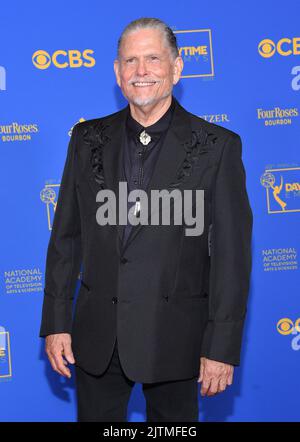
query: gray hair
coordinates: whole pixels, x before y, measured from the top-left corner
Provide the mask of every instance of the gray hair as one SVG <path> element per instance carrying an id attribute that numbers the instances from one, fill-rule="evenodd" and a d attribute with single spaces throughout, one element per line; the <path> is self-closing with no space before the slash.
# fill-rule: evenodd
<path id="1" fill-rule="evenodd" d="M 146 28 L 157 29 L 161 30 L 164 39 L 167 46 L 170 50 L 171 56 L 175 61 L 175 58 L 179 56 L 179 50 L 177 44 L 177 40 L 175 35 L 170 27 L 165 23 L 161 20 L 157 18 L 142 17 L 131 22 L 126 26 L 118 40 L 117 53 L 117 57 L 120 58 L 120 48 L 123 41 L 126 36 L 131 32 Z"/>

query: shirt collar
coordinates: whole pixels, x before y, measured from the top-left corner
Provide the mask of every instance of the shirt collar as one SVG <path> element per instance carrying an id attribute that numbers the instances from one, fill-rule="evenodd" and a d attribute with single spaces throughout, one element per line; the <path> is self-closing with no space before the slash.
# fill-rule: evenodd
<path id="1" fill-rule="evenodd" d="M 152 138 L 156 138 L 160 136 L 168 127 L 171 121 L 175 106 L 175 100 L 172 94 L 172 100 L 171 104 L 167 110 L 160 119 L 153 124 L 149 126 L 145 127 L 143 126 L 131 116 L 129 105 L 128 106 L 128 112 L 127 116 L 126 127 L 130 135 L 137 138 L 144 129 Z"/>

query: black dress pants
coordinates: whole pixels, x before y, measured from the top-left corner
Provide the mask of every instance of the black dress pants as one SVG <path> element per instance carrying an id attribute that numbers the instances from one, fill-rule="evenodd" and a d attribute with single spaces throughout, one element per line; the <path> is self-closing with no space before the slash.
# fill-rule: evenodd
<path id="1" fill-rule="evenodd" d="M 120 422 L 127 422 L 127 406 L 129 401 L 132 388 L 136 383 L 128 378 L 123 371 L 119 358 L 117 342 L 109 365 L 105 372 L 99 376 L 89 374 L 75 364 L 75 378 L 77 394 L 77 422 L 109 422 L 113 421 Z M 178 422 L 182 421 L 193 422 L 198 422 L 198 397 L 199 385 L 197 376 L 189 379 L 152 383 L 142 383 L 143 392 L 146 402 L 147 422 Z"/>

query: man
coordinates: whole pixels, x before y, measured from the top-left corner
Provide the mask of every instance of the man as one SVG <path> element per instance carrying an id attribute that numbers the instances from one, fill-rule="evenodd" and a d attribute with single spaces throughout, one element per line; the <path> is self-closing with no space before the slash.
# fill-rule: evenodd
<path id="1" fill-rule="evenodd" d="M 75 364 L 78 412 L 78 421 L 124 421 L 131 390 L 135 382 L 141 382 L 146 400 L 148 421 L 198 421 L 198 382 L 201 382 L 201 395 L 213 396 L 232 384 L 234 366 L 239 365 L 243 327 L 246 313 L 251 266 L 252 213 L 247 194 L 240 136 L 233 132 L 208 122 L 186 111 L 172 95 L 173 86 L 179 81 L 184 62 L 179 55 L 175 35 L 166 24 L 156 18 L 143 18 L 129 23 L 118 41 L 118 56 L 114 63 L 117 82 L 128 102 L 127 107 L 111 115 L 77 124 L 73 130 L 63 175 L 47 254 L 45 292 L 40 336 L 46 337 L 46 351 L 53 369 L 64 376 L 71 377 L 67 363 Z M 103 223 L 103 207 L 118 221 L 121 210 L 119 205 L 106 205 L 101 192 L 121 198 L 120 183 L 127 183 L 129 191 L 174 190 L 182 194 L 187 190 L 204 190 L 204 226 L 201 235 L 186 235 L 186 223 L 170 225 L 133 224 L 129 222 Z M 72 302 L 81 262 L 83 266 L 81 285 L 72 319 Z M 126 207 L 133 219 L 142 213 L 138 198 Z"/>

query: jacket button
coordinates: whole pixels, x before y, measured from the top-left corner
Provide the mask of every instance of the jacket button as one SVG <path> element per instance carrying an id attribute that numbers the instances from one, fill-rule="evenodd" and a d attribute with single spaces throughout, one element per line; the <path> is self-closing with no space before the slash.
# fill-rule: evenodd
<path id="1" fill-rule="evenodd" d="M 117 297 L 113 297 L 112 299 L 112 303 L 115 304 L 117 303 L 118 299 Z"/>
<path id="2" fill-rule="evenodd" d="M 128 262 L 128 261 L 125 257 L 121 257 L 120 261 L 121 261 L 122 264 L 124 264 Z"/>

